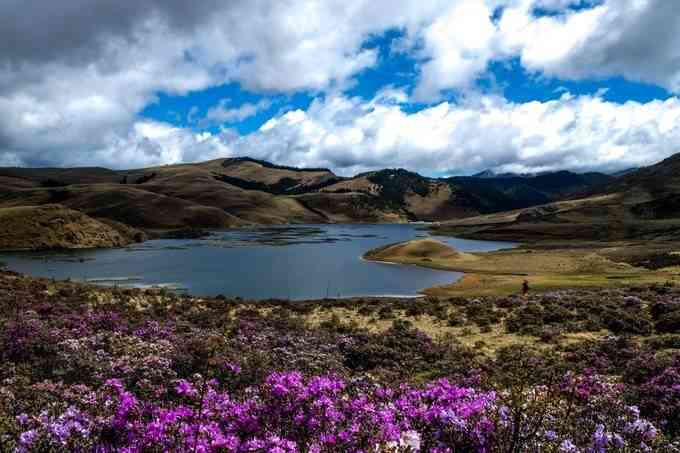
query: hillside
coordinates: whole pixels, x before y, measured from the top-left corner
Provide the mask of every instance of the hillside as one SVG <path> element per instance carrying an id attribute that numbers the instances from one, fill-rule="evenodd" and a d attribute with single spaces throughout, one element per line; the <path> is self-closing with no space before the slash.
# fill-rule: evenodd
<path id="1" fill-rule="evenodd" d="M 647 240 L 680 240 L 680 153 L 659 163 L 634 171 L 600 185 L 593 186 L 582 195 L 567 197 L 560 201 L 519 209 L 445 222 L 439 227 L 441 231 L 459 235 L 486 238 L 519 240 L 560 239 L 608 240 L 642 239 Z"/>
<path id="2" fill-rule="evenodd" d="M 427 178 L 404 169 L 388 169 L 362 174 L 325 187 L 320 191 L 331 193 L 361 193 L 377 197 L 382 207 L 402 212 L 410 220 L 438 221 L 462 218 L 483 214 L 538 205 L 559 199 L 565 196 L 585 191 L 595 186 L 611 182 L 614 178 L 598 173 L 578 174 L 566 171 L 528 177 L 513 176 L 509 177 L 488 178 L 483 176 L 463 177 L 454 177 L 442 179 Z"/>
<path id="3" fill-rule="evenodd" d="M 509 177 L 491 178 L 459 177 L 443 179 L 428 178 L 402 169 L 388 169 L 360 174 L 352 178 L 340 177 L 325 168 L 295 168 L 244 157 L 220 159 L 200 163 L 172 165 L 119 171 L 95 167 L 73 168 L 0 168 L 0 208 L 58 204 L 96 219 L 116 222 L 154 234 L 171 230 L 190 228 L 216 229 L 252 225 L 307 223 L 446 221 L 546 203 L 567 195 L 590 189 L 596 184 L 610 182 L 612 178 L 600 174 L 582 175 L 566 172 L 530 177 Z"/>
<path id="4" fill-rule="evenodd" d="M 113 224 L 104 223 L 93 219 L 83 213 L 65 208 L 59 205 L 46 205 L 37 207 L 26 207 L 4 208 L 0 209 L 0 249 L 13 250 L 45 250 L 71 248 L 93 248 L 122 246 L 142 239 L 143 235 L 139 232 Z"/>

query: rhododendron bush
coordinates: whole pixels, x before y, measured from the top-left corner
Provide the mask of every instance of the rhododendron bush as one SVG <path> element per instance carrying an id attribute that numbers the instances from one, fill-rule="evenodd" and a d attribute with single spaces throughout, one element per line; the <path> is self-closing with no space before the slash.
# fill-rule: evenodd
<path id="1" fill-rule="evenodd" d="M 550 348 L 517 345 L 499 349 L 493 354 L 480 353 L 450 337 L 434 338 L 414 328 L 402 314 L 388 328 L 371 330 L 337 320 L 312 324 L 305 316 L 308 305 L 270 301 L 254 303 L 224 299 L 201 300 L 142 290 L 102 290 L 74 284 L 30 279 L 3 272 L 0 289 L 1 312 L 0 329 L 0 451 L 152 452 L 157 451 L 235 452 L 592 452 L 680 451 L 674 441 L 680 416 L 680 362 L 667 347 L 660 353 L 652 344 L 669 338 L 651 337 L 647 342 L 624 337 L 606 337 L 596 341 Z M 476 317 L 492 309 L 499 322 L 526 323 L 526 307 L 503 308 L 503 303 L 470 311 Z M 313 311 L 339 302 L 319 301 Z M 449 302 L 465 306 L 465 300 Z"/>
<path id="2" fill-rule="evenodd" d="M 110 379 L 96 390 L 79 385 L 68 388 L 52 384 L 41 384 L 35 389 L 54 395 L 53 403 L 36 415 L 21 414 L 16 417 L 19 431 L 18 451 L 62 449 L 85 451 L 149 451 L 154 449 L 185 451 L 277 451 L 281 452 L 384 451 L 502 451 L 505 446 L 525 451 L 578 451 L 577 444 L 595 451 L 610 449 L 650 451 L 662 441 L 656 428 L 640 417 L 637 408 L 621 405 L 616 389 L 592 376 L 562 382 L 563 389 L 536 389 L 532 398 L 538 398 L 545 407 L 539 420 L 530 412 L 518 413 L 518 407 L 507 406 L 505 397 L 494 392 L 459 386 L 444 379 L 416 387 L 404 385 L 390 388 L 359 380 L 348 381 L 332 376 L 304 377 L 300 372 L 272 373 L 260 386 L 250 388 L 238 397 L 217 380 L 197 375 L 190 380 L 179 379 L 160 399 L 142 399 L 126 388 L 122 380 Z"/>

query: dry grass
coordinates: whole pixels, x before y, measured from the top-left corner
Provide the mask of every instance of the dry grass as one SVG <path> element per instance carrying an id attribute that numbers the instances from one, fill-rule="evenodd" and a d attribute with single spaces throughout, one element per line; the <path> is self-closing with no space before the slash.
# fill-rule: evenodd
<path id="1" fill-rule="evenodd" d="M 59 205 L 46 205 L 38 207 L 32 206 L 24 207 L 0 208 L 0 250 L 39 250 L 61 248 L 89 248 L 123 246 L 133 240 L 111 226 L 93 219 L 82 213 L 65 208 Z"/>
<path id="2" fill-rule="evenodd" d="M 434 339 L 454 338 L 462 344 L 488 356 L 493 356 L 497 350 L 508 346 L 525 345 L 546 349 L 593 340 L 609 335 L 610 331 L 567 333 L 560 336 L 556 343 L 552 344 L 544 343 L 535 337 L 515 334 L 506 332 L 501 322 L 483 329 L 471 324 L 453 327 L 448 325 L 446 321 L 427 315 L 411 317 L 400 311 L 394 311 L 394 319 L 406 319 L 416 328 Z M 380 319 L 374 315 L 367 316 L 358 313 L 356 309 L 348 309 L 335 307 L 331 309 L 317 309 L 306 315 L 302 315 L 305 322 L 309 327 L 316 327 L 336 317 L 346 323 L 352 323 L 373 333 L 380 333 L 389 329 L 393 324 L 393 319 Z M 448 310 L 451 314 L 459 309 L 452 307 Z M 270 313 L 265 309 L 260 309 L 263 314 Z"/>
<path id="3" fill-rule="evenodd" d="M 680 274 L 672 268 L 653 271 L 635 267 L 609 258 L 610 250 L 602 245 L 582 248 L 530 248 L 526 246 L 517 249 L 483 253 L 465 253 L 457 252 L 445 244 L 429 239 L 397 244 L 377 249 L 366 254 L 366 258 L 371 260 L 416 265 L 466 273 L 463 279 L 453 284 L 426 289 L 424 294 L 442 297 L 452 296 L 507 295 L 517 293 L 524 279 L 528 279 L 533 290 L 542 291 L 570 287 L 605 287 L 673 281 L 680 281 Z"/>

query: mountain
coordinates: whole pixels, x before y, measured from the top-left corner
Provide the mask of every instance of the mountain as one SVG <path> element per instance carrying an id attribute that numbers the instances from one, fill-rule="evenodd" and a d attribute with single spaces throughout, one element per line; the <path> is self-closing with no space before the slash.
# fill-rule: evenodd
<path id="1" fill-rule="evenodd" d="M 592 188 L 595 184 L 610 183 L 613 178 L 600 174 L 579 174 L 564 172 L 529 177 L 485 178 L 474 177 L 430 178 L 402 169 L 388 169 L 360 174 L 350 178 L 338 176 L 326 168 L 298 168 L 278 165 L 247 157 L 220 159 L 200 163 L 171 165 L 119 171 L 96 167 L 72 168 L 0 168 L 0 208 L 53 205 L 81 213 L 93 219 L 144 231 L 149 234 L 192 228 L 211 229 L 255 225 L 302 223 L 441 221 L 462 218 L 545 203 Z"/>
<path id="2" fill-rule="evenodd" d="M 492 170 L 488 169 L 472 175 L 472 177 L 479 178 L 496 178 L 497 174 Z"/>
<path id="3" fill-rule="evenodd" d="M 502 178 L 525 177 L 531 177 L 536 176 L 540 174 L 546 174 L 544 173 L 510 173 L 512 172 L 497 173 L 493 170 L 487 169 L 472 175 L 472 177 L 479 178 L 489 179 Z"/>
<path id="4" fill-rule="evenodd" d="M 446 180 L 450 185 L 468 193 L 473 199 L 478 211 L 483 214 L 527 207 L 550 202 L 564 197 L 582 192 L 611 181 L 613 177 L 600 173 L 593 173 L 579 174 L 567 171 L 560 171 L 532 176 L 522 176 L 487 178 L 465 177 L 451 177 Z"/>
<path id="5" fill-rule="evenodd" d="M 631 167 L 615 172 L 611 173 L 611 175 L 615 177 L 619 177 L 627 175 L 636 171 L 640 170 L 640 167 Z"/>
<path id="6" fill-rule="evenodd" d="M 594 184 L 575 194 L 561 196 L 559 201 L 547 203 L 525 208 L 449 221 L 442 224 L 441 229 L 453 234 L 486 238 L 520 240 L 533 239 L 627 240 L 632 239 L 655 240 L 680 240 L 680 153 L 657 164 L 636 170 L 617 178 L 606 179 L 598 175 L 588 177 Z M 565 184 L 551 176 L 557 186 Z"/>

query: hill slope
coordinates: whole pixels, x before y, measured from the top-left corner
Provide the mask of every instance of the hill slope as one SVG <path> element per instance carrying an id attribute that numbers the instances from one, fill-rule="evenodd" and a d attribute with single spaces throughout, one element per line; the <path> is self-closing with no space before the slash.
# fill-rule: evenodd
<path id="1" fill-rule="evenodd" d="M 680 153 L 657 164 L 632 172 L 591 190 L 582 197 L 568 197 L 564 200 L 527 208 L 446 222 L 440 226 L 441 230 L 460 235 L 500 239 L 576 239 L 595 240 L 650 239 L 676 240 L 680 239 Z"/>
<path id="2" fill-rule="evenodd" d="M 589 189 L 596 183 L 612 181 L 605 175 L 582 175 L 566 172 L 530 177 L 516 177 L 485 179 L 472 177 L 439 179 L 429 178 L 401 169 L 389 169 L 361 174 L 351 178 L 340 177 L 325 168 L 303 169 L 277 165 L 250 158 L 227 158 L 192 164 L 184 164 L 118 171 L 101 168 L 0 168 L 0 208 L 57 204 L 99 220 L 111 221 L 152 232 L 188 228 L 223 228 L 242 226 L 299 223 L 443 221 L 463 218 L 549 202 L 565 195 Z"/>
<path id="3" fill-rule="evenodd" d="M 36 206 L 8 208 L 0 208 L 0 249 L 23 250 L 47 250 L 52 249 L 114 247 L 126 245 L 143 237 L 138 234 L 133 236 L 134 231 L 126 228 L 118 228 L 91 218 L 83 213 L 65 208 L 59 205 Z"/>

